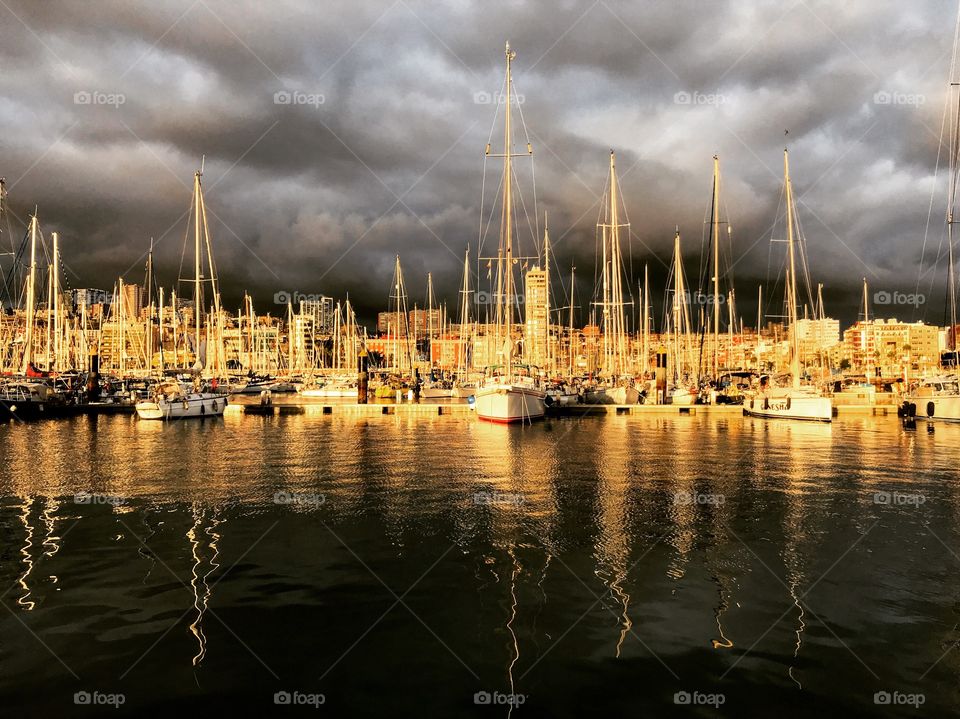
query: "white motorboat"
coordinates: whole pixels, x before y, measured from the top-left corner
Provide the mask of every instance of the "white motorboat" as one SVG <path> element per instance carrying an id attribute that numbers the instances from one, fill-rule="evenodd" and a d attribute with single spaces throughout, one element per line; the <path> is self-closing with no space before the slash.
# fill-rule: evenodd
<path id="1" fill-rule="evenodd" d="M 488 421 L 504 423 L 524 422 L 542 418 L 545 412 L 545 394 L 533 377 L 495 375 L 484 380 L 477 389 L 475 396 L 475 407 L 479 418 Z"/>
<path id="2" fill-rule="evenodd" d="M 224 394 L 204 390 L 200 391 L 186 389 L 177 383 L 169 382 L 157 386 L 152 399 L 137 402 L 135 407 L 138 417 L 145 420 L 170 420 L 222 416 L 228 404 L 228 397 Z"/>
<path id="3" fill-rule="evenodd" d="M 905 408 L 907 416 L 916 416 L 931 420 L 960 421 L 960 383 L 956 376 L 941 376 L 924 379 L 916 389 L 909 393 L 906 399 Z"/>

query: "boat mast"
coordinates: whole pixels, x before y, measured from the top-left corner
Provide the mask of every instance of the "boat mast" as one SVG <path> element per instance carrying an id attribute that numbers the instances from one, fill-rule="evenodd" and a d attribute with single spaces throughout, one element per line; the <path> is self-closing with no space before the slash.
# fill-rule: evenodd
<path id="1" fill-rule="evenodd" d="M 545 210 L 544 215 L 544 246 L 546 294 L 545 301 L 546 306 L 545 341 L 545 368 L 548 373 L 551 367 L 551 350 L 550 319 L 551 315 L 550 304 L 550 250 L 547 220 L 547 213 Z"/>
<path id="2" fill-rule="evenodd" d="M 674 378 L 676 383 L 680 378 L 680 360 L 681 354 L 680 333 L 683 326 L 681 315 L 681 305 L 684 289 L 680 243 L 680 234 L 678 228 L 675 235 L 674 250 L 674 287 L 673 310 L 674 354 Z"/>
<path id="3" fill-rule="evenodd" d="M 462 379 L 467 371 L 467 363 L 466 359 L 467 347 L 467 335 L 470 322 L 469 315 L 469 246 L 466 247 L 463 271 L 463 284 L 461 292 L 462 297 L 459 332 L 460 350 L 458 354 L 458 374 Z"/>
<path id="4" fill-rule="evenodd" d="M 163 345 L 164 333 L 163 310 L 163 289 L 162 286 L 158 288 L 158 297 L 159 315 L 158 319 L 159 329 L 159 364 L 160 374 L 162 375 L 164 368 L 164 360 Z M 151 362 L 149 369 L 152 370 L 152 357 Z"/>
<path id="5" fill-rule="evenodd" d="M 575 266 L 571 265 L 570 301 L 569 316 L 569 374 L 572 379 L 574 372 L 574 360 L 575 356 L 574 349 L 574 297 L 575 275 Z"/>
<path id="6" fill-rule="evenodd" d="M 761 335 L 762 313 L 762 285 L 758 285 L 758 299 L 757 322 L 756 332 L 757 332 L 756 352 L 757 364 L 757 369 L 758 373 L 762 372 L 761 351 Z"/>
<path id="7" fill-rule="evenodd" d="M 641 366 L 644 372 L 647 372 L 649 361 L 649 310 L 650 300 L 649 285 L 648 266 L 645 262 L 644 273 L 643 308 L 642 314 L 643 328 L 642 355 Z"/>
<path id="8" fill-rule="evenodd" d="M 35 312 L 36 250 L 38 228 L 36 210 L 31 219 L 31 255 L 27 289 L 26 316 L 26 322 L 23 361 L 20 374 L 26 375 L 33 358 L 32 356 Z"/>
<path id="9" fill-rule="evenodd" d="M 509 42 L 505 43 L 506 71 L 505 124 L 504 135 L 504 171 L 503 190 L 502 231 L 506 268 L 504 283 L 504 297 L 498 298 L 498 303 L 506 301 L 504 312 L 507 345 L 506 374 L 509 378 L 512 374 L 512 356 L 513 350 L 512 327 L 513 279 L 512 214 L 512 171 L 511 112 L 512 87 L 511 64 L 517 53 L 510 51 Z"/>
<path id="10" fill-rule="evenodd" d="M 195 364 L 199 363 L 200 355 L 201 320 L 203 311 L 202 296 L 201 232 L 200 227 L 201 218 L 200 197 L 200 179 L 202 171 L 198 170 L 195 174 L 194 193 L 195 255 L 195 288 L 194 307 L 195 341 L 194 345 L 195 355 Z"/>
<path id="11" fill-rule="evenodd" d="M 610 156 L 610 225 L 609 229 L 610 249 L 610 298 L 612 314 L 611 361 L 612 368 L 611 374 L 615 376 L 621 376 L 625 373 L 624 360 L 624 329 L 623 300 L 621 282 L 621 256 L 619 238 L 619 220 L 618 213 L 617 180 L 615 166 L 615 153 L 611 149 Z"/>
<path id="12" fill-rule="evenodd" d="M 64 369 L 62 340 L 61 337 L 62 332 L 59 301 L 59 266 L 60 262 L 59 249 L 59 232 L 52 233 L 53 243 L 53 270 L 52 274 L 53 296 L 54 346 L 54 360 L 58 370 Z"/>
<path id="13" fill-rule="evenodd" d="M 720 273 L 719 258 L 719 185 L 720 178 L 719 171 L 719 157 L 714 154 L 713 183 L 713 192 L 712 233 L 713 255 L 713 274 L 714 304 L 713 333 L 714 337 L 713 348 L 713 370 L 714 380 L 719 376 L 719 336 L 720 314 L 720 301 L 719 278 Z"/>
<path id="14" fill-rule="evenodd" d="M 428 272 L 428 291 L 427 338 L 426 346 L 428 363 L 431 371 L 433 366 L 432 359 L 433 320 L 433 293 L 432 272 Z"/>
<path id="15" fill-rule="evenodd" d="M 791 359 L 790 366 L 793 389 L 799 389 L 800 379 L 799 335 L 797 325 L 796 270 L 794 240 L 794 227 L 792 187 L 789 174 L 788 150 L 784 149 L 784 171 L 786 198 L 788 257 L 787 303 L 788 307 L 788 328 L 792 330 L 791 335 Z"/>
<path id="16" fill-rule="evenodd" d="M 154 315 L 153 308 L 153 296 L 152 292 L 153 278 L 153 240 L 151 237 L 150 248 L 148 255 L 145 283 L 145 290 L 148 301 L 148 308 L 147 321 L 145 326 L 146 332 L 146 369 L 148 373 L 152 369 L 153 349 L 153 319 Z"/>

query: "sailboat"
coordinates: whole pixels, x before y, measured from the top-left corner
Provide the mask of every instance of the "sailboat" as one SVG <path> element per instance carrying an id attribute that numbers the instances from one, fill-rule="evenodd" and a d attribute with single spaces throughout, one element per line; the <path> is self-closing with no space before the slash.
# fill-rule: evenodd
<path id="1" fill-rule="evenodd" d="M 667 344 L 668 366 L 672 368 L 671 380 L 667 398 L 670 404 L 681 406 L 689 406 L 696 402 L 698 395 L 698 379 L 690 377 L 694 367 L 691 337 L 690 300 L 683 267 L 680 232 L 677 228 L 674 239 L 674 247 L 672 265 L 672 277 L 667 289 L 672 295 L 669 311 L 665 305 L 665 324 L 668 340 Z"/>
<path id="2" fill-rule="evenodd" d="M 615 153 L 611 149 L 609 157 L 609 173 L 607 195 L 608 202 L 603 220 L 598 223 L 598 232 L 601 245 L 602 269 L 601 273 L 602 301 L 598 303 L 601 308 L 603 344 L 603 361 L 599 370 L 604 382 L 586 391 L 584 400 L 589 404 L 637 404 L 640 394 L 629 377 L 627 364 L 629 340 L 626 328 L 623 294 L 623 262 L 620 241 L 620 228 L 629 228 L 629 222 L 621 222 L 619 214 L 619 183 L 616 172 Z"/>
<path id="3" fill-rule="evenodd" d="M 201 185 L 202 168 L 195 173 L 193 197 L 191 201 L 194 217 L 195 260 L 194 334 L 195 361 L 194 368 L 197 372 L 191 387 L 172 378 L 156 384 L 152 398 L 136 403 L 135 409 L 140 419 L 149 420 L 170 420 L 193 417 L 221 416 L 229 402 L 226 395 L 202 384 L 199 373 L 203 367 L 203 359 L 210 359 L 212 344 L 211 327 L 208 319 L 207 327 L 206 358 L 200 341 L 203 312 L 203 254 L 201 239 L 203 234 L 207 254 L 214 305 L 214 315 L 220 319 L 220 301 Z"/>
<path id="4" fill-rule="evenodd" d="M 498 290 L 496 300 L 496 344 L 503 357 L 503 364 L 494 367 L 478 386 L 475 395 L 475 406 L 479 419 L 505 423 L 528 421 L 543 417 L 545 412 L 545 392 L 530 369 L 514 364 L 515 343 L 513 339 L 514 265 L 513 230 L 513 190 L 512 157 L 517 156 L 512 150 L 511 120 L 512 90 L 511 63 L 515 55 L 507 41 L 505 48 L 506 66 L 505 92 L 504 167 L 502 183 L 503 191 L 499 249 L 497 258 L 498 268 Z M 528 154 L 533 152 L 528 142 Z"/>
<path id="5" fill-rule="evenodd" d="M 797 330 L 797 280 L 794 232 L 795 210 L 790 177 L 788 151 L 784 149 L 784 177 L 786 198 L 787 262 L 786 296 L 790 334 L 790 364 L 791 386 L 783 388 L 764 388 L 744 401 L 744 413 L 750 416 L 828 422 L 832 421 L 832 399 L 819 395 L 814 387 L 800 387 L 800 357 L 799 334 Z"/>
<path id="6" fill-rule="evenodd" d="M 472 354 L 472 341 L 469 298 L 470 291 L 469 247 L 466 248 L 463 270 L 463 284 L 460 291 L 461 299 L 460 319 L 457 356 L 457 368 L 456 375 L 451 392 L 453 398 L 467 399 L 475 395 L 476 383 L 470 379 L 469 374 L 470 363 L 469 359 Z"/>
<path id="7" fill-rule="evenodd" d="M 960 50 L 960 24 L 958 24 L 950 73 L 947 100 L 950 115 L 949 184 L 946 213 L 948 262 L 947 273 L 948 309 L 950 325 L 947 335 L 948 339 L 947 351 L 941 355 L 941 366 L 945 364 L 956 372 L 958 367 L 957 324 L 957 297 L 953 231 L 955 206 L 957 199 L 960 150 L 960 107 L 956 96 L 960 74 L 957 63 Z M 960 421 L 960 379 L 945 369 L 942 375 L 922 379 L 919 384 L 909 392 L 901 407 L 900 414 L 909 417 L 918 416 L 929 420 Z"/>
<path id="8" fill-rule="evenodd" d="M 421 391 L 421 397 L 427 399 L 448 399 L 452 397 L 453 391 L 453 383 L 447 379 L 437 378 L 434 373 L 433 346 L 435 337 L 442 334 L 442 327 L 434 327 L 434 305 L 435 297 L 433 287 L 432 273 L 428 273 L 427 304 L 427 337 L 425 345 L 428 364 L 430 371 L 430 376 L 422 382 Z"/>

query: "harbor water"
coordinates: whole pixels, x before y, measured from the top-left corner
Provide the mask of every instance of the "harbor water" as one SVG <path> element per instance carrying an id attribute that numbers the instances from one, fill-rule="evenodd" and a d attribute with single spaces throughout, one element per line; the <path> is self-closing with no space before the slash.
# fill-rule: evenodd
<path id="1" fill-rule="evenodd" d="M 763 421 L 733 416 L 602 416 L 553 418 L 528 427 L 484 424 L 469 416 L 232 415 L 215 420 L 146 422 L 122 415 L 0 425 L 0 697 L 7 716 L 117 716 L 244 709 L 270 716 L 301 708 L 312 716 L 765 716 L 946 716 L 956 713 L 960 664 L 960 425 L 905 431 L 895 417 L 841 417 L 831 425 Z"/>

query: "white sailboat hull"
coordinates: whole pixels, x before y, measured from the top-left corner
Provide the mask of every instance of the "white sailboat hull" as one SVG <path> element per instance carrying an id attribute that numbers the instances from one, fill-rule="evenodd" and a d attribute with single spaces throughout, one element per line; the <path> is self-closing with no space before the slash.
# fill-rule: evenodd
<path id="1" fill-rule="evenodd" d="M 453 395 L 453 389 L 448 389 L 428 387 L 421 388 L 421 397 L 428 399 L 450 399 Z"/>
<path id="2" fill-rule="evenodd" d="M 462 399 L 466 399 L 475 395 L 476 393 L 476 386 L 472 384 L 455 385 L 451 391 L 451 397 Z"/>
<path id="3" fill-rule="evenodd" d="M 768 418 L 831 422 L 833 410 L 830 398 L 804 394 L 786 394 L 771 396 L 757 396 L 746 399 L 744 403 L 744 414 L 750 416 Z"/>
<path id="4" fill-rule="evenodd" d="M 304 389 L 300 391 L 300 395 L 307 398 L 346 398 L 350 397 L 354 398 L 358 398 L 358 389 L 346 387 L 342 388 L 334 387 L 327 387 L 323 388 L 318 388 Z"/>
<path id="5" fill-rule="evenodd" d="M 135 406 L 138 417 L 145 420 L 173 420 L 187 418 L 212 417 L 222 416 L 228 403 L 227 396 L 211 393 L 189 394 L 181 399 L 173 399 L 161 398 L 157 400 L 153 400 L 138 402 Z"/>
<path id="6" fill-rule="evenodd" d="M 498 384 L 488 387 L 478 388 L 475 394 L 476 411 L 480 419 L 495 422 L 508 423 L 528 421 L 544 417 L 545 410 L 545 392 L 533 388 L 506 384 Z"/>

